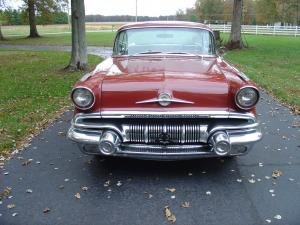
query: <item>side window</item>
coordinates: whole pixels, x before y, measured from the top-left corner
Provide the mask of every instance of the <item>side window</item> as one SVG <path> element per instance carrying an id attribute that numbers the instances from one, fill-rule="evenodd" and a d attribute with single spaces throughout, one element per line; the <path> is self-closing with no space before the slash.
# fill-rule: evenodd
<path id="1" fill-rule="evenodd" d="M 127 42 L 128 42 L 127 38 L 127 34 L 126 31 L 121 32 L 118 36 L 117 39 L 115 46 L 115 50 L 114 53 L 118 55 L 124 55 L 128 54 L 128 46 Z"/>

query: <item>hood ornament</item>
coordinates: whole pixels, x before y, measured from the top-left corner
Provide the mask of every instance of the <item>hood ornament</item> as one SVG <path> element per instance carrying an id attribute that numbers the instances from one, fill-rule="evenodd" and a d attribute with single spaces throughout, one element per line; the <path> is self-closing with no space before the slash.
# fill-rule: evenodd
<path id="1" fill-rule="evenodd" d="M 194 102 L 187 101 L 175 98 L 171 98 L 173 97 L 168 93 L 163 92 L 157 97 L 159 98 L 148 99 L 150 100 L 145 100 L 137 102 L 135 103 L 138 104 L 155 103 L 159 103 L 160 105 L 164 107 L 168 106 L 172 103 L 192 104 L 194 104 Z"/>
<path id="2" fill-rule="evenodd" d="M 171 102 L 172 98 L 170 94 L 166 93 L 161 93 L 158 98 L 158 101 L 160 105 L 165 107 L 171 104 Z"/>

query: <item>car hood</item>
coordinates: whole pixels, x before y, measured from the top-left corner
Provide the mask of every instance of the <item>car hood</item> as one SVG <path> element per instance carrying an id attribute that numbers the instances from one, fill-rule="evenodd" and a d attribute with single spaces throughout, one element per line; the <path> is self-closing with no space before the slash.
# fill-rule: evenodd
<path id="1" fill-rule="evenodd" d="M 101 107 L 102 111 L 126 111 L 131 110 L 146 111 L 148 110 L 152 111 L 213 110 L 228 110 L 228 96 L 229 86 L 226 78 L 220 69 L 217 62 L 217 58 L 211 57 L 204 58 L 198 57 L 148 57 L 116 58 L 107 60 L 98 68 L 99 72 L 106 72 L 100 88 L 101 100 Z M 174 101 L 169 105 L 165 107 L 154 101 L 162 93 L 168 93 Z"/>

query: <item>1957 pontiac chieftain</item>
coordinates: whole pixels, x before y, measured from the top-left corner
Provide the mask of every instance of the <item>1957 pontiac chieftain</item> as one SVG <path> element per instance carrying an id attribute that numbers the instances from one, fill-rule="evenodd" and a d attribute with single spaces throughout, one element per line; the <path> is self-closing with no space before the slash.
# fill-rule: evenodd
<path id="1" fill-rule="evenodd" d="M 211 29 L 202 24 L 185 22 L 146 22 L 125 25 L 118 30 L 116 37 L 112 56 L 101 63 L 91 72 L 85 75 L 75 86 L 72 92 L 71 97 L 75 105 L 74 117 L 68 135 L 70 139 L 76 142 L 84 153 L 105 156 L 119 156 L 165 160 L 187 159 L 201 157 L 229 157 L 244 154 L 250 150 L 254 143 L 260 140 L 262 136 L 256 116 L 255 106 L 259 100 L 259 92 L 255 84 L 250 81 L 244 73 L 240 72 L 225 61 L 216 53 L 214 35 Z"/>

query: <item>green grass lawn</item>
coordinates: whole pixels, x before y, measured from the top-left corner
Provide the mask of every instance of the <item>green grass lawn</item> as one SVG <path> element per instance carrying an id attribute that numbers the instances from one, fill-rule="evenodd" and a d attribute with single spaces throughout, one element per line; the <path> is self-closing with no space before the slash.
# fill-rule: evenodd
<path id="1" fill-rule="evenodd" d="M 71 32 L 71 28 L 70 25 L 66 24 L 55 24 L 53 25 L 37 25 L 37 29 L 39 34 L 42 35 L 49 33 L 70 32 Z M 95 31 L 106 30 L 108 31 L 117 29 L 125 23 L 111 23 L 91 22 L 87 22 L 86 25 L 86 30 L 89 31 Z M 16 25 L 14 26 L 2 26 L 2 31 L 5 36 L 16 35 L 20 35 L 26 37 L 29 33 L 29 25 Z"/>
<path id="2" fill-rule="evenodd" d="M 71 105 L 69 98 L 70 91 L 74 83 L 82 74 L 82 72 L 73 73 L 69 73 L 62 70 L 66 65 L 70 57 L 68 53 L 49 51 L 24 51 L 0 50 L 0 94 L 1 98 L 0 105 L 0 155 L 7 153 L 24 141 L 29 134 L 34 134 L 42 127 L 48 124 L 48 121 L 52 119 L 57 115 L 63 111 L 66 107 Z M 101 59 L 95 56 L 89 56 L 91 66 L 97 64 Z"/>
<path id="3" fill-rule="evenodd" d="M 288 104 L 298 110 L 300 109 L 300 38 L 276 36 L 260 36 L 248 35 L 244 37 L 250 46 L 248 49 L 229 52 L 225 57 L 227 59 L 233 64 L 235 65 L 244 72 L 261 87 L 276 96 L 279 100 Z"/>
<path id="4" fill-rule="evenodd" d="M 26 38 L 26 36 L 19 37 L 6 37 L 6 41 L 0 41 L 0 44 L 22 45 L 49 45 L 70 46 L 71 44 L 71 34 L 50 34 L 46 35 L 41 36 L 43 37 L 32 39 Z M 114 41 L 115 32 L 94 32 L 90 33 L 87 33 L 86 37 L 87 43 L 88 45 L 93 46 L 98 46 L 109 47 L 113 46 L 113 39 Z"/>

